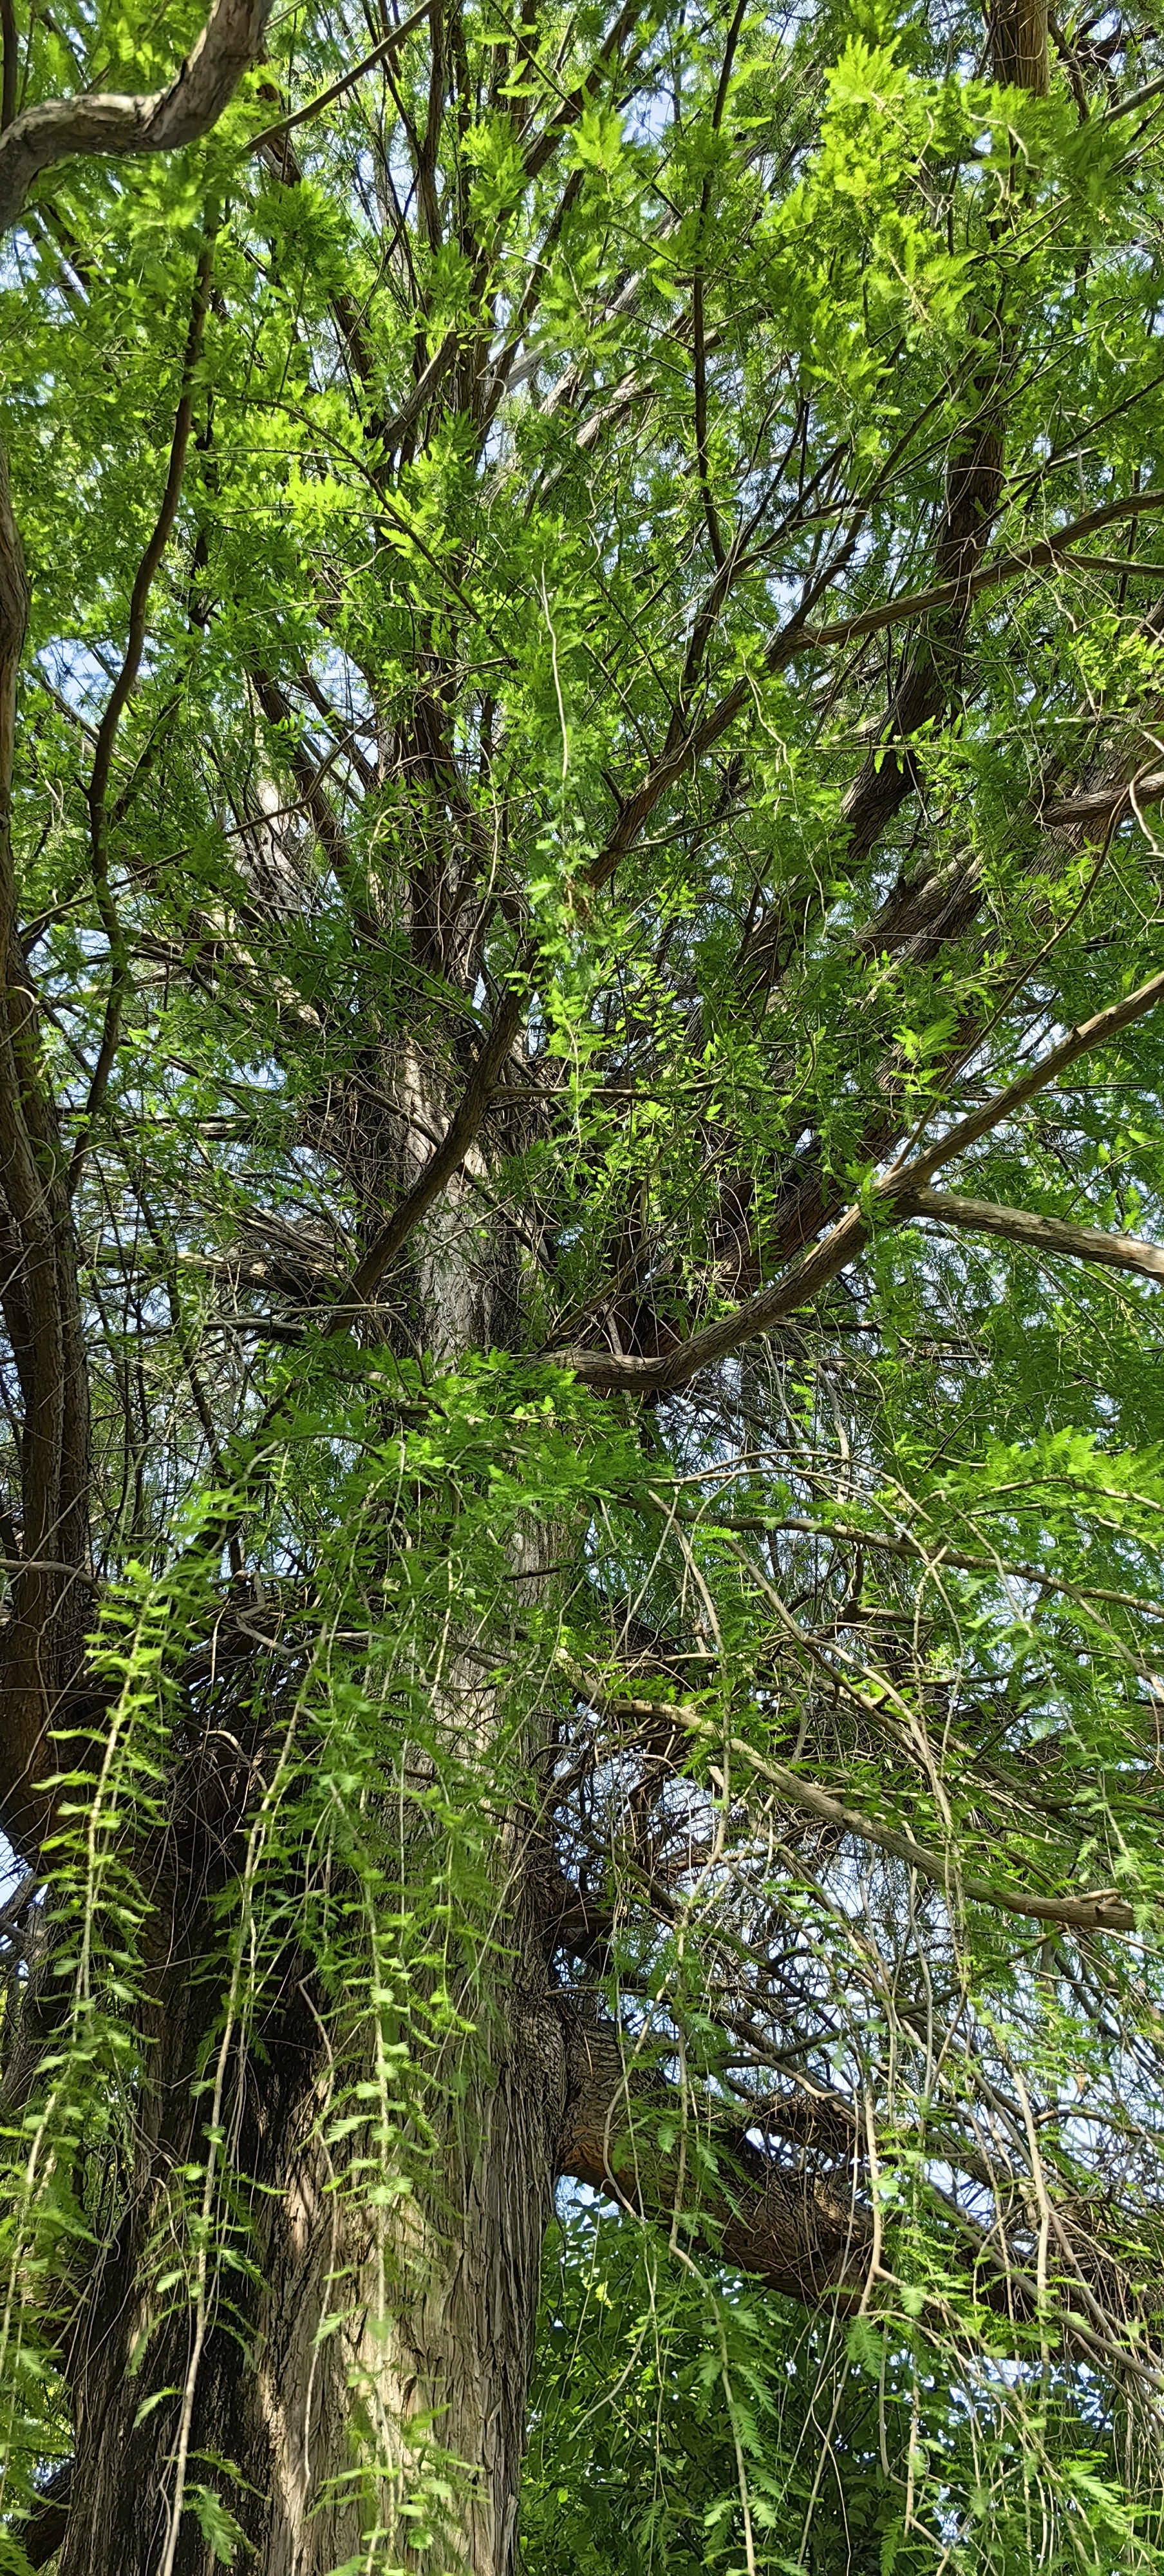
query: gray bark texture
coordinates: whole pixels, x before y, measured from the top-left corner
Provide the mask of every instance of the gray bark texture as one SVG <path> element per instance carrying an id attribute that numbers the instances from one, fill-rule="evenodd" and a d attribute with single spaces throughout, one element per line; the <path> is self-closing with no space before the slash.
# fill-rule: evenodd
<path id="1" fill-rule="evenodd" d="M 549 1999 L 507 1981 L 496 1994 L 489 2067 L 458 2105 L 427 2187 L 400 2203 L 385 2230 L 332 2188 L 337 2172 L 319 2138 L 317 2111 L 330 2074 L 302 1962 L 288 1960 L 285 1992 L 263 2031 L 261 2056 L 239 2071 L 238 2165 L 252 2178 L 249 2244 L 253 2281 L 220 2303 L 200 2354 L 188 2440 L 187 2505 L 172 2533 L 173 2460 L 182 2433 L 180 2392 L 142 2413 L 143 2396 L 188 2382 L 192 2328 L 189 2305 L 151 2330 L 143 2295 L 156 2202 L 168 2166 L 199 2151 L 190 2081 L 202 2034 L 192 1958 L 165 2000 L 158 2132 L 143 2150 L 134 2201 L 99 2263 L 66 2354 L 77 2407 L 77 2444 L 59 2576 L 210 2575 L 215 2556 L 189 2499 L 198 2480 L 225 2486 L 204 2463 L 229 2460 L 238 2474 L 228 2491 L 255 2576 L 322 2576 L 341 2565 L 419 2565 L 426 2530 L 438 2539 L 437 2563 L 483 2576 L 508 2576 L 514 2564 L 520 2474 L 543 2235 L 549 2216 L 566 2087 L 562 2029 Z"/>
<path id="2" fill-rule="evenodd" d="M 337 2065 L 310 1959 L 293 1948 L 263 1983 L 264 2013 L 231 2064 L 220 2118 L 231 2127 L 231 2165 L 250 2180 L 241 2242 L 248 2270 L 223 2274 L 201 2327 L 184 2286 L 169 2315 L 154 2289 L 169 2175 L 207 2157 L 214 2103 L 197 2078 L 215 2041 L 221 1984 L 202 1981 L 215 1938 L 202 1891 L 214 1857 L 191 1840 L 181 1851 L 149 2035 L 152 2075 L 138 2130 L 134 2182 L 68 2333 L 64 2358 L 75 2409 L 76 2449 L 58 2576 L 208 2576 L 216 2561 L 195 2504 L 200 2484 L 220 2490 L 245 2539 L 250 2576 L 324 2576 L 341 2567 L 444 2566 L 474 2576 L 511 2576 L 540 2275 L 567 2105 L 567 2044 L 525 1878 L 521 1816 L 498 1819 L 492 1961 L 467 2001 L 475 2033 L 454 2043 L 461 2061 L 436 2091 L 438 2135 L 401 2153 L 408 2187 L 388 2210 L 374 2208 L 326 2138 L 326 2109 L 337 2088 L 372 2074 L 370 2034 L 354 2027 L 346 2065 Z M 508 1338 L 517 1310 L 513 1251 L 503 1223 L 482 1213 L 471 1183 L 478 1156 L 413 1232 L 397 1317 L 380 1318 L 406 1347 L 415 1332 L 443 1364 Z M 327 1146 L 375 1209 L 417 1190 L 431 1146 L 450 1116 L 449 1085 L 406 1050 L 384 1066 L 381 1118 L 329 1104 Z M 497 1778 L 494 1696 L 452 1658 L 444 1717 L 489 1791 Z M 527 1596 L 540 1580 L 532 1547 L 513 1568 L 516 1591 Z M 424 1906 L 429 1847 L 419 1831 L 414 1854 L 418 1909 Z M 230 2462 L 229 2480 L 205 2463 Z"/>

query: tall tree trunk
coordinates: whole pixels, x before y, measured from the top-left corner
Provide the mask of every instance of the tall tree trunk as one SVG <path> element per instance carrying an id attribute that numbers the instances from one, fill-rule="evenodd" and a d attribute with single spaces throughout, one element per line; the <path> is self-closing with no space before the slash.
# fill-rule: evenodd
<path id="1" fill-rule="evenodd" d="M 20 937 L 11 814 L 17 675 L 28 615 L 29 591 L 21 542 L 11 507 L 6 460 L 0 452 L 0 1308 L 13 1355 L 21 1402 L 19 1518 L 0 1511 L 0 1552 L 8 1559 L 11 1598 L 0 1651 L 0 1722 L 4 1735 L 0 1773 L 0 1824 L 18 1848 L 34 1853 L 50 1822 L 47 1796 L 39 1786 L 47 1735 L 79 1677 L 92 1603 L 89 1556 L 89 1403 L 75 1242 L 56 1109 L 42 1074 L 39 1013 Z"/>
<path id="2" fill-rule="evenodd" d="M 205 2489 L 215 2490 L 245 2535 L 252 2576 L 324 2576 L 337 2567 L 427 2566 L 506 2576 L 514 2563 L 520 2469 L 540 2267 L 566 2095 L 562 2028 L 529 1943 L 499 1975 L 489 2027 L 425 2181 L 420 2159 L 408 2160 L 413 2193 L 377 2210 L 350 2189 L 321 2136 L 319 2114 L 335 2072 L 312 2001 L 308 1962 L 287 1961 L 282 1993 L 232 2080 L 236 2170 L 251 2176 L 245 2251 L 251 2273 L 218 2274 L 202 2315 L 187 2303 L 150 2333 L 148 2279 L 159 2271 L 156 2237 L 170 2169 L 205 2154 L 206 2095 L 191 2101 L 203 2030 L 188 1962 L 167 2000 L 160 2096 L 167 2105 L 122 2227 L 102 2255 L 69 2358 L 76 2403 L 76 2453 L 61 2576 L 207 2576 L 215 2563 Z"/>
<path id="3" fill-rule="evenodd" d="M 191 1845 L 160 1952 L 168 1959 L 146 2035 L 145 2088 L 128 2209 L 97 2264 L 65 2358 L 74 2398 L 76 2450 L 60 2576 L 208 2576 L 215 2563 L 213 2491 L 245 2537 L 249 2576 L 328 2576 L 328 2570 L 409 2566 L 510 2576 L 542 2255 L 566 2110 L 566 2049 L 525 1877 L 521 1815 L 497 1821 L 495 1922 L 468 2003 L 475 2032 L 456 2041 L 455 2080 L 428 2088 L 424 2111 L 437 2136 L 405 2143 L 386 2192 L 367 2189 L 366 2135 L 328 2136 L 329 2109 L 374 2077 L 375 2030 L 354 1995 L 350 2038 L 340 2041 L 308 1956 L 291 1951 L 264 1975 L 262 2004 L 248 2038 L 222 2055 L 222 1934 L 205 1899 L 203 1856 Z M 457 1180 L 417 1233 L 377 1329 L 429 1350 L 441 1366 L 512 1337 L 518 1286 L 513 1246 L 465 1177 Z M 377 1221 L 414 1179 L 448 1110 L 447 1093 L 410 1053 L 379 1076 L 375 1104 L 357 1097 L 327 1139 Z M 204 2276 L 184 2217 L 182 2176 L 212 2160 L 214 2130 L 229 2132 L 232 2175 L 250 2178 L 235 2220 L 236 2268 L 211 2253 Z M 500 1780 L 495 1696 L 453 1661 L 443 1718 L 490 1799 Z M 420 1831 L 413 1852 L 416 1915 L 424 1920 L 431 1849 Z M 156 2285 L 183 2263 L 165 2249 L 187 2227 L 182 2281 L 166 2295 Z M 531 1550 L 514 1576 L 523 1593 L 540 1580 Z"/>

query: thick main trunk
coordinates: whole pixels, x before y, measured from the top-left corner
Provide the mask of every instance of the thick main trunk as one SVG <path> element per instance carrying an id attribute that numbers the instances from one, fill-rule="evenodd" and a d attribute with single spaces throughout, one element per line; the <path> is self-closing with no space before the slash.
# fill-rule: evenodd
<path id="1" fill-rule="evenodd" d="M 5 459 L 0 452 L 0 1311 L 14 1361 L 22 1416 L 17 1434 L 20 1498 L 6 1497 L 0 1522 L 0 1554 L 6 1561 L 10 1605 L 0 1641 L 0 1826 L 22 1853 L 35 1858 L 50 1820 L 50 1801 L 41 1784 L 48 1735 L 78 1681 L 91 1605 L 88 1541 L 89 1406 L 75 1245 L 56 1110 L 43 1077 L 38 1007 L 20 937 L 11 802 L 16 722 L 16 685 L 30 598 L 20 538 L 12 512 Z"/>
<path id="2" fill-rule="evenodd" d="M 484 1798 L 496 1800 L 495 1913 L 465 1989 L 472 2034 L 443 2043 L 454 2056 L 424 2088 L 424 2138 L 402 2117 L 398 2162 L 363 2121 L 377 2068 L 373 1961 L 341 2010 L 317 1989 L 311 1959 L 290 1954 L 264 1969 L 260 2012 L 226 2063 L 219 2100 L 201 2076 L 219 2063 L 223 1948 L 211 1914 L 192 1898 L 174 1940 L 148 2041 L 136 2177 L 120 2230 L 102 2256 L 68 2353 L 77 2445 L 60 2576 L 211 2576 L 215 2494 L 245 2540 L 247 2576 L 329 2576 L 332 2570 L 415 2568 L 460 2576 L 511 2576 L 540 2271 L 566 2105 L 566 2050 L 536 1928 L 525 1904 L 519 1809 L 505 1812 L 496 1697 L 454 1654 L 443 1665 L 444 1720 Z M 419 1232 L 397 1292 L 399 1329 L 446 1364 L 512 1328 L 513 1252 L 461 1181 Z M 378 1130 L 364 1101 L 351 1133 L 374 1217 L 422 1164 L 444 1105 L 407 1080 L 408 1060 L 384 1089 Z M 232 2180 L 216 2200 L 201 2283 L 196 2209 L 216 2127 Z M 398 1902 L 422 1924 L 429 1919 L 431 1846 L 420 1822 Z M 522 1591 L 540 1578 L 518 1546 L 514 1574 Z M 158 2285 L 181 2267 L 181 2283 L 166 2296 Z M 377 1798 L 393 1791 L 391 1755 Z"/>
<path id="3" fill-rule="evenodd" d="M 202 2032 L 191 1970 L 170 1984 L 159 2126 L 119 2233 L 104 2251 L 68 2357 L 76 2408 L 76 2448 L 61 2576 L 209 2576 L 215 2562 L 207 2489 L 217 2494 L 245 2537 L 250 2576 L 324 2576 L 335 2568 L 408 2566 L 506 2576 L 512 2568 L 542 2240 L 550 2209 L 566 2082 L 561 2026 L 547 1990 L 528 1985 L 529 1955 L 522 1944 L 499 1975 L 489 2023 L 468 2045 L 471 2073 L 434 2148 L 401 2161 L 402 2197 L 379 2205 L 321 2134 L 320 2112 L 335 2076 L 303 1962 L 287 1963 L 280 2000 L 231 2082 L 232 2164 L 249 2182 L 237 2197 L 236 2266 L 210 2275 L 202 2313 L 189 2298 L 151 2327 L 151 2310 L 166 2303 L 147 2285 L 167 2268 L 157 2249 L 170 2172 L 205 2155 L 206 2096 L 191 2097 Z M 358 2130 L 344 2150 L 359 2155 Z"/>

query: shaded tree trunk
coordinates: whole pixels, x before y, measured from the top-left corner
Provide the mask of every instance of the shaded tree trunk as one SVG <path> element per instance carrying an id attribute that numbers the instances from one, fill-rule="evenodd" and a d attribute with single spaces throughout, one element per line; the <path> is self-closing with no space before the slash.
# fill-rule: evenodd
<path id="1" fill-rule="evenodd" d="M 250 2275 L 220 2273 L 203 2320 L 187 2302 L 151 2331 L 146 2283 L 161 2268 L 154 2244 L 169 2168 L 207 2151 L 191 2109 L 192 2080 L 205 2034 L 191 1978 L 177 1978 L 166 2001 L 159 2125 L 119 2232 L 102 2253 L 68 2357 L 76 2404 L 76 2455 L 60 2575 L 207 2576 L 215 2561 L 201 2489 L 214 2489 L 245 2535 L 254 2576 L 320 2576 L 342 2565 L 431 2565 L 502 2576 L 512 2569 L 540 2264 L 565 2101 L 565 2054 L 559 2020 L 527 1946 L 498 1983 L 489 2038 L 427 2174 L 412 2160 L 414 2194 L 379 2212 L 345 2191 L 319 2126 L 333 2074 L 303 1961 L 287 1961 L 283 1991 L 233 2080 L 238 2168 L 251 2177 L 249 2221 L 242 2244 Z M 176 2532 L 171 2527 L 183 2449 L 185 2497 Z"/>
<path id="2" fill-rule="evenodd" d="M 66 2352 L 77 2438 L 61 2576 L 207 2576 L 215 2563 L 213 2493 L 239 2529 L 253 2576 L 326 2576 L 337 2568 L 412 2566 L 509 2576 L 515 2562 L 520 2474 L 540 2275 L 566 2108 L 566 2043 L 525 1881 L 521 1819 L 498 1821 L 493 1976 L 476 1976 L 457 2080 L 440 2088 L 435 2141 L 403 2140 L 395 2198 L 365 2189 L 362 2130 L 328 2141 L 328 2108 L 374 2071 L 369 2023 L 354 2027 L 343 2063 L 309 1957 L 291 1951 L 265 1979 L 257 2026 L 229 2055 L 220 2094 L 200 2080 L 221 2051 L 222 1941 L 205 1898 L 205 1854 L 186 1849 L 147 2041 L 147 2083 L 125 2216 L 99 2257 Z M 519 1289 L 516 1249 L 502 1221 L 483 1212 L 469 1168 L 417 1231 L 374 1330 L 445 1365 L 513 1338 Z M 417 1052 L 402 1050 L 330 1110 L 325 1143 L 376 1224 L 415 1180 L 449 1111 L 448 1085 Z M 230 2131 L 232 2169 L 250 2180 L 235 2221 L 237 2264 L 199 2273 L 196 2241 L 166 2261 L 182 2171 L 208 2165 L 214 2126 Z M 445 1717 L 490 1796 L 498 1780 L 494 1695 L 454 1669 Z M 415 1847 L 416 1912 L 423 1916 L 429 1851 L 422 1833 Z M 536 1556 L 520 1549 L 519 1589 L 537 1588 Z"/>

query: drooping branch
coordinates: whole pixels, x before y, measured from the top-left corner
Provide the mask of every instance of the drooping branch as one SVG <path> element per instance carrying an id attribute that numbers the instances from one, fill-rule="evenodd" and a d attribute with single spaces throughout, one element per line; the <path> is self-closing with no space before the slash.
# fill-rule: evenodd
<path id="1" fill-rule="evenodd" d="M 610 1694 L 598 1675 L 591 1679 L 574 1666 L 570 1676 L 592 1705 L 610 1718 L 658 1724 L 665 1719 L 686 1733 L 690 1741 L 710 1747 L 722 1746 L 747 1772 L 814 1819 L 897 1860 L 945 1891 L 951 1902 L 968 1901 L 1036 1921 L 1078 1930 L 1125 1932 L 1135 1930 L 1135 1912 L 1113 1889 L 1094 1890 L 1080 1896 L 1040 1897 L 1029 1890 L 963 1871 L 956 1854 L 936 1852 L 838 1799 L 814 1781 L 761 1754 L 744 1739 L 727 1734 L 689 1704 Z"/>
<path id="2" fill-rule="evenodd" d="M 271 0 L 216 0 L 212 12 L 172 81 L 159 92 L 132 95 L 92 92 L 40 102 L 17 116 L 0 138 L 0 238 L 17 222 L 34 181 L 45 169 L 74 156 L 128 156 L 174 149 L 198 139 L 214 127 L 245 73 L 260 57 Z"/>

